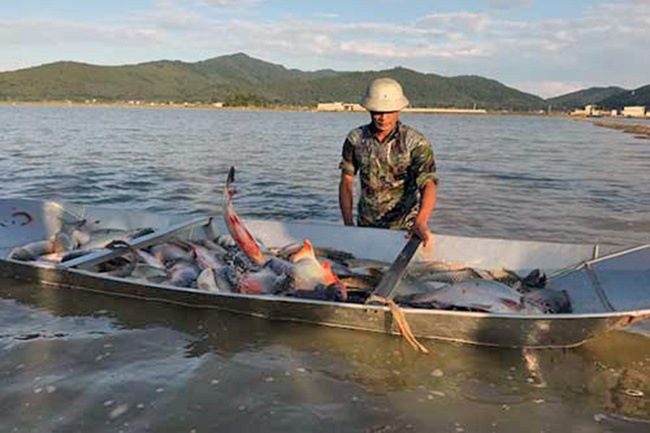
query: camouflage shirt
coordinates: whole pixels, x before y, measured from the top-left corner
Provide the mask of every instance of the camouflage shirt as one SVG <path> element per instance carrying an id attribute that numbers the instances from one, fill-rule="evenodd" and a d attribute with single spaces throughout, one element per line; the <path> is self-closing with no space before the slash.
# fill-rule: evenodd
<path id="1" fill-rule="evenodd" d="M 371 124 L 362 126 L 351 131 L 344 142 L 341 162 L 339 166 L 343 173 L 353 175 L 360 174 L 361 192 L 359 199 L 357 221 L 358 225 L 398 229 L 407 229 L 411 227 L 419 211 L 420 201 L 420 190 L 429 179 L 437 184 L 438 180 L 432 146 L 423 135 L 413 128 L 398 122 L 395 130 L 381 144 L 373 135 Z"/>

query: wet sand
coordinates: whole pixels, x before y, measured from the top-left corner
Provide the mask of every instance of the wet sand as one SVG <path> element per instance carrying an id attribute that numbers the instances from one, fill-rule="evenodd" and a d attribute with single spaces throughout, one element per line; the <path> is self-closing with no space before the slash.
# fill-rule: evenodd
<path id="1" fill-rule="evenodd" d="M 602 127 L 610 128 L 620 130 L 626 133 L 635 134 L 636 138 L 646 139 L 650 139 L 650 125 L 635 124 L 625 123 L 620 123 L 609 121 L 593 121 L 594 125 Z"/>

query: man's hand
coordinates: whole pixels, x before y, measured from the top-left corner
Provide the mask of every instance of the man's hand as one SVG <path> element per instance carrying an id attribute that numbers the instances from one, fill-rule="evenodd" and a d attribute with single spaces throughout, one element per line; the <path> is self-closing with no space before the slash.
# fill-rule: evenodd
<path id="1" fill-rule="evenodd" d="M 413 226 L 410 231 L 410 236 L 418 236 L 423 242 L 424 246 L 426 246 L 432 236 L 426 221 L 419 221 L 419 217 L 415 222 Z"/>
<path id="2" fill-rule="evenodd" d="M 429 241 L 433 237 L 428 227 L 428 220 L 435 206 L 437 198 L 436 184 L 432 180 L 428 180 L 424 185 L 421 191 L 421 209 L 414 222 L 414 224 L 410 231 L 410 236 L 419 236 L 422 240 L 425 247 Z"/>

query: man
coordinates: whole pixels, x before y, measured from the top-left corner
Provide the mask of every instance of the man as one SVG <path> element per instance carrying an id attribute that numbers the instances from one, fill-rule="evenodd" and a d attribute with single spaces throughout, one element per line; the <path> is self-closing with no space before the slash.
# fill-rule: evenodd
<path id="1" fill-rule="evenodd" d="M 342 173 L 339 186 L 339 205 L 345 225 L 353 225 L 354 176 L 359 173 L 361 189 L 358 205 L 357 225 L 364 226 L 409 230 L 412 234 L 420 237 L 426 245 L 431 236 L 427 223 L 436 203 L 436 188 L 438 180 L 432 146 L 422 134 L 399 121 L 399 112 L 409 104 L 398 82 L 390 78 L 378 78 L 371 83 L 360 104 L 370 112 L 371 120 L 370 124 L 359 127 L 351 131 L 344 142 L 340 167 Z"/>

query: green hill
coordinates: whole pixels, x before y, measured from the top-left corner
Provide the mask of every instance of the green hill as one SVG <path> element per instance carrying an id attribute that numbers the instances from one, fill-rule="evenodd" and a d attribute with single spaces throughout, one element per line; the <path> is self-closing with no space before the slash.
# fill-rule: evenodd
<path id="1" fill-rule="evenodd" d="M 608 109 L 621 109 L 625 106 L 641 106 L 650 107 L 650 85 L 648 85 L 632 90 L 623 92 L 612 96 L 602 100 L 599 104 Z"/>
<path id="2" fill-rule="evenodd" d="M 541 98 L 510 88 L 496 81 L 477 76 L 444 77 L 436 74 L 425 74 L 400 67 L 385 71 L 341 72 L 329 70 L 306 72 L 267 62 L 239 53 L 192 63 L 176 61 L 159 61 L 120 66 L 102 66 L 73 62 L 59 62 L 16 71 L 0 73 L 0 100 L 17 101 L 82 100 L 93 99 L 106 102 L 136 100 L 151 102 L 209 102 L 224 101 L 236 105 L 286 104 L 308 106 L 330 101 L 357 102 L 371 79 L 382 76 L 391 76 L 401 82 L 414 107 L 430 107 L 483 108 L 493 110 L 527 111 L 544 109 L 548 104 Z"/>
<path id="3" fill-rule="evenodd" d="M 568 111 L 574 109 L 583 108 L 587 105 L 600 105 L 601 100 L 626 92 L 627 91 L 621 87 L 596 87 L 585 89 L 556 97 L 547 99 L 547 102 L 552 105 L 554 110 Z"/>

